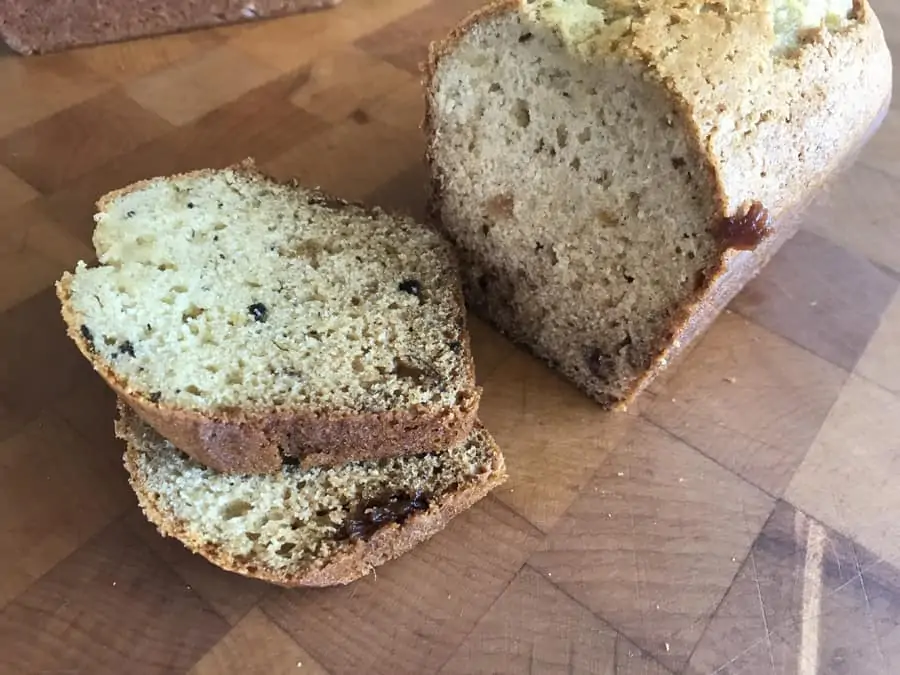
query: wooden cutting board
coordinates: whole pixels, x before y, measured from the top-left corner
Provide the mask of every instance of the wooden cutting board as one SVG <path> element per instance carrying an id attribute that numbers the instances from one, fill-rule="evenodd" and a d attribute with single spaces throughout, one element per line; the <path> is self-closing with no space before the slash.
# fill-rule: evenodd
<path id="1" fill-rule="evenodd" d="M 473 319 L 478 375 L 485 391 L 481 417 L 506 451 L 510 482 L 422 547 L 348 588 L 288 592 L 222 572 L 155 533 L 138 512 L 112 431 L 113 398 L 66 338 L 51 285 L 64 270 L 91 256 L 92 203 L 100 194 L 139 178 L 230 163 L 252 154 L 266 171 L 319 185 L 333 192 L 422 216 L 424 198 L 418 65 L 428 40 L 440 36 L 478 3 L 468 0 L 347 0 L 333 12 L 33 58 L 0 56 L 0 603 L 0 673 L 111 674 L 435 673 L 777 674 L 900 673 L 900 295 L 900 110 L 892 108 L 879 134 L 830 194 L 809 212 L 804 228 L 720 319 L 690 357 L 644 397 L 628 417 L 603 414 L 579 392 Z M 900 46 L 900 4 L 877 1 L 890 44 Z"/>

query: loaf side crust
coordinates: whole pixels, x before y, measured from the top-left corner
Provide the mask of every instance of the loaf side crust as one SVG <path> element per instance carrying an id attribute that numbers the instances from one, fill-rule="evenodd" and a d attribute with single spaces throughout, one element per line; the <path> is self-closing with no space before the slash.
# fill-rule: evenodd
<path id="1" fill-rule="evenodd" d="M 327 466 L 353 461 L 419 453 L 450 448 L 469 436 L 476 419 L 482 390 L 477 386 L 463 293 L 460 283 L 453 288 L 459 310 L 453 321 L 464 362 L 467 366 L 466 379 L 468 386 L 462 390 L 454 407 L 419 405 L 409 409 L 365 413 L 323 409 L 273 409 L 238 408 L 219 411 L 213 415 L 167 406 L 151 399 L 150 393 L 129 387 L 106 363 L 96 357 L 79 328 L 82 322 L 72 307 L 70 299 L 71 274 L 67 272 L 55 286 L 68 336 L 110 388 L 149 425 L 184 452 L 208 467 L 226 473 L 267 473 L 279 470 L 286 459 L 297 458 L 303 466 Z M 103 212 L 109 204 L 126 193 L 140 189 L 149 183 L 151 178 L 111 192 L 98 199 L 97 210 Z M 258 172 L 251 158 L 230 169 L 250 175 Z M 338 209 L 342 206 L 368 207 L 330 197 Z M 172 178 L 214 173 L 212 168 L 177 175 Z M 459 277 L 457 261 L 451 258 L 451 263 Z"/>
<path id="2" fill-rule="evenodd" d="M 256 0 L 252 3 L 241 0 L 216 0 L 212 2 L 197 2 L 193 0 L 122 0 L 102 3 L 88 2 L 73 4 L 67 0 L 43 0 L 37 3 L 26 0 L 0 0 L 0 35 L 14 51 L 26 55 L 54 52 L 77 47 L 123 41 L 139 38 L 276 17 L 333 7 L 339 4 L 341 0 Z"/>
<path id="3" fill-rule="evenodd" d="M 796 55 L 798 72 L 814 74 L 799 92 L 786 85 L 781 72 L 781 89 L 763 99 L 721 100 L 702 83 L 711 72 L 729 79 L 728 50 L 756 37 L 760 43 L 754 59 L 742 64 L 741 74 L 752 82 L 755 76 L 750 69 L 761 64 L 770 35 L 752 33 L 764 29 L 764 10 L 767 0 L 755 0 L 758 10 L 742 32 L 731 33 L 727 13 L 699 13 L 700 0 L 679 3 L 685 20 L 701 23 L 690 31 L 694 46 L 714 46 L 696 62 L 696 54 L 681 55 L 662 25 L 670 21 L 671 5 L 659 0 L 652 0 L 648 29 L 616 44 L 625 58 L 635 59 L 646 68 L 647 75 L 665 89 L 688 125 L 689 137 L 704 158 L 714 183 L 717 219 L 740 218 L 755 207 L 765 210 L 767 233 L 752 249 L 738 249 L 723 240 L 720 257 L 695 295 L 677 309 L 669 330 L 671 337 L 654 358 L 643 375 L 632 383 L 622 400 L 612 401 L 595 397 L 602 406 L 625 411 L 661 372 L 683 357 L 731 301 L 797 231 L 805 208 L 854 161 L 860 150 L 879 127 L 891 103 L 892 63 L 881 25 L 867 0 L 853 0 L 856 23 L 834 35 L 826 34 L 804 45 Z M 441 221 L 442 183 L 434 152 L 435 137 L 434 80 L 442 59 L 452 54 L 456 46 L 471 28 L 508 13 L 522 12 L 523 0 L 497 0 L 469 15 L 442 40 L 432 43 L 422 70 L 426 105 L 422 126 L 427 142 L 425 158 L 432 171 L 427 213 L 430 221 L 452 240 L 452 234 Z M 761 118 L 761 113 L 791 117 L 797 113 L 789 105 L 799 97 L 807 117 L 838 111 L 844 116 L 828 115 L 824 125 L 803 128 L 807 147 L 825 146 L 807 172 L 802 172 L 791 143 L 760 148 L 720 129 L 720 121 L 729 116 L 741 123 L 747 105 Z M 513 340 L 553 366 L 553 359 L 513 331 L 503 330 L 484 307 L 470 299 L 470 308 Z M 574 57 L 589 63 L 594 55 L 611 44 L 598 41 L 567 45 Z M 787 139 L 794 131 L 784 122 L 777 129 Z M 855 73 L 854 83 L 840 81 L 839 73 Z M 591 394 L 590 382 L 574 380 L 576 385 Z M 871 86 L 862 91 L 858 83 L 864 75 Z M 749 165 L 732 158 L 753 158 Z M 764 163 L 767 170 L 759 175 L 757 166 Z"/>
<path id="4" fill-rule="evenodd" d="M 296 571 L 276 570 L 257 566 L 248 561 L 237 560 L 205 542 L 194 534 L 190 524 L 175 517 L 163 507 L 143 482 L 137 460 L 139 441 L 118 418 L 116 424 L 116 434 L 126 442 L 124 464 L 129 475 L 129 482 L 137 497 L 139 505 L 147 518 L 163 536 L 179 540 L 185 547 L 224 570 L 284 587 L 323 587 L 348 584 L 369 574 L 377 567 L 404 554 L 444 529 L 454 517 L 470 508 L 494 489 L 505 482 L 508 476 L 503 455 L 496 445 L 492 445 L 494 460 L 490 471 L 479 476 L 468 485 L 433 502 L 427 511 L 412 514 L 403 524 L 392 523 L 381 528 L 367 540 L 357 540 L 351 544 L 351 548 L 338 554 L 322 567 Z"/>

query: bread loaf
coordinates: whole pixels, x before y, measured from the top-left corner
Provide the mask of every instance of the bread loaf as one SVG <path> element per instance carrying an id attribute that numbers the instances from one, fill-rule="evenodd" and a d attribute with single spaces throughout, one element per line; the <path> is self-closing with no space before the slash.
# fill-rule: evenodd
<path id="1" fill-rule="evenodd" d="M 101 2 L 93 0 L 0 0 L 0 37 L 14 50 L 23 54 L 46 53 L 76 47 L 106 43 L 206 27 L 262 19 L 335 6 L 340 0 L 132 0 L 108 0 Z"/>
<path id="2" fill-rule="evenodd" d="M 474 422 L 479 400 L 457 267 L 450 246 L 435 232 L 408 219 L 346 203 L 313 190 L 277 183 L 249 164 L 149 180 L 107 195 L 99 202 L 94 241 L 100 265 L 79 264 L 56 285 L 69 335 L 100 375 L 152 427 L 198 461 L 221 472 L 250 473 L 278 471 L 284 458 L 311 466 L 449 448 L 468 436 Z"/>
<path id="3" fill-rule="evenodd" d="M 163 535 L 179 539 L 186 547 L 226 570 L 285 586 L 324 586 L 349 583 L 371 572 L 376 567 L 399 556 L 443 529 L 453 517 L 465 510 L 506 479 L 503 456 L 488 433 L 478 426 L 464 441 L 449 451 L 305 470 L 291 465 L 269 475 L 228 476 L 205 468 L 181 453 L 120 403 L 116 432 L 126 443 L 125 464 L 142 510 Z"/>
<path id="4" fill-rule="evenodd" d="M 799 213 L 827 180 L 837 174 L 878 124 L 891 96 L 892 64 L 879 21 L 866 0 L 501 0 L 472 15 L 443 42 L 432 45 L 425 76 L 427 157 L 432 177 L 431 214 L 460 251 L 469 305 L 506 334 L 542 357 L 604 406 L 623 408 L 710 325 L 714 318 L 796 229 Z"/>

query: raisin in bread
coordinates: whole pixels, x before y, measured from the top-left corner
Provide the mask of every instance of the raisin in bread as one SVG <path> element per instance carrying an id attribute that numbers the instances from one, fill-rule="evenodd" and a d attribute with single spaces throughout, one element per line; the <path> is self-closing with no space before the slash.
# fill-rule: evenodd
<path id="1" fill-rule="evenodd" d="M 220 25 L 264 19 L 335 6 L 340 0 L 216 0 L 212 2 L 197 0 L 106 0 L 102 2 L 91 0 L 0 0 L 0 36 L 13 49 L 24 54 L 46 53 L 76 47 L 106 43 Z"/>
<path id="2" fill-rule="evenodd" d="M 866 0 L 682 0 L 502 0 L 474 14 L 441 43 L 432 45 L 425 75 L 427 154 L 432 179 L 431 213 L 461 253 L 466 294 L 472 309 L 556 368 L 604 406 L 623 408 L 673 359 L 682 353 L 797 228 L 797 216 L 827 179 L 837 174 L 878 124 L 891 96 L 892 64 L 879 22 Z"/>
<path id="3" fill-rule="evenodd" d="M 476 384 L 458 272 L 450 246 L 433 230 L 407 219 L 345 203 L 309 189 L 275 183 L 247 163 L 223 170 L 209 170 L 145 181 L 102 198 L 93 239 L 100 265 L 90 267 L 82 261 L 56 285 L 69 334 L 105 381 L 155 429 L 197 460 L 222 472 L 263 472 L 279 470 L 284 456 L 301 459 L 305 465 L 328 464 L 450 447 L 469 434 L 475 419 L 480 392 Z"/>
<path id="4" fill-rule="evenodd" d="M 117 435 L 126 441 L 125 465 L 142 510 L 163 535 L 176 538 L 191 550 L 226 570 L 287 586 L 323 586 L 348 583 L 369 573 L 376 567 L 399 556 L 443 529 L 453 517 L 470 507 L 506 479 L 503 456 L 488 433 L 478 425 L 459 445 L 446 451 L 352 463 L 333 468 L 285 466 L 274 474 L 235 476 L 215 472 L 193 461 L 156 433 L 122 403 L 116 425 Z"/>

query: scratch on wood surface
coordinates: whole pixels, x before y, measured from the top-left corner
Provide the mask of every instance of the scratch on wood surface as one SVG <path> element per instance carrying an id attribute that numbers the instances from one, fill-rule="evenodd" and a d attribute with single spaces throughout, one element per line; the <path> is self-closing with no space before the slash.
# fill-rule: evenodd
<path id="1" fill-rule="evenodd" d="M 869 626 L 881 664 L 883 670 L 887 673 L 887 659 L 883 650 L 881 640 L 877 632 L 875 625 L 875 619 L 872 610 L 870 599 L 862 569 L 857 555 L 855 563 L 861 586 L 866 606 L 866 615 L 869 622 Z"/>
<path id="2" fill-rule="evenodd" d="M 827 535 L 822 526 L 811 519 L 807 521 L 806 551 L 804 567 L 802 597 L 800 649 L 798 656 L 798 675 L 814 675 L 818 674 L 820 639 L 822 580 L 823 567 L 822 563 L 825 543 Z M 796 518 L 806 518 L 803 514 L 797 511 Z"/>
<path id="3" fill-rule="evenodd" d="M 645 613 L 643 609 L 643 604 L 640 585 L 639 561 L 637 551 L 637 531 L 635 515 L 629 496 L 626 493 L 623 497 L 629 513 L 631 530 L 631 548 L 634 570 L 634 587 L 636 606 L 642 609 L 639 610 L 641 627 L 643 628 L 645 621 Z"/>
<path id="4" fill-rule="evenodd" d="M 749 556 L 751 564 L 754 583 L 755 583 L 762 617 L 763 625 L 765 632 L 765 638 L 770 664 L 771 673 L 775 675 L 776 671 L 771 637 L 771 633 L 766 615 L 765 607 L 762 595 L 761 589 L 755 557 L 752 549 Z"/>

